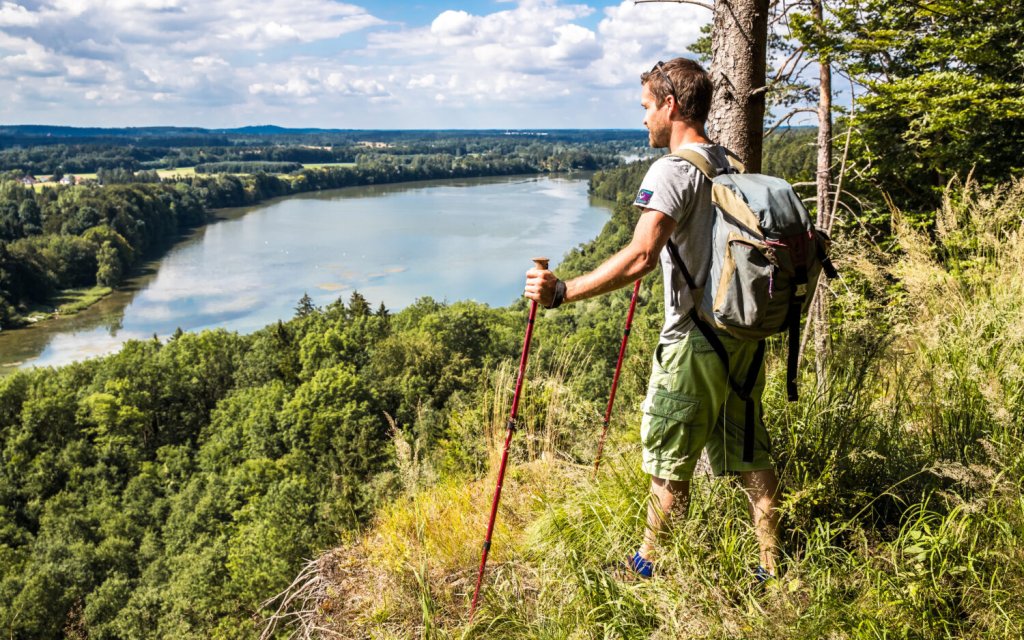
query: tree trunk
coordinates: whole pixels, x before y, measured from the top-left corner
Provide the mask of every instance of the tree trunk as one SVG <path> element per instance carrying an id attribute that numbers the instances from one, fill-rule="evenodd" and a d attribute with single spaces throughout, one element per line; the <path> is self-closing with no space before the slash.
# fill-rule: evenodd
<path id="1" fill-rule="evenodd" d="M 831 233 L 833 222 L 833 215 L 831 197 L 832 135 L 831 101 L 831 62 L 828 54 L 822 54 L 819 63 L 819 94 L 818 113 L 819 129 L 817 141 L 817 167 L 816 178 L 817 226 L 827 233 Z M 830 352 L 830 338 L 828 330 L 829 302 L 824 278 L 820 278 L 811 310 L 811 315 L 815 341 L 815 362 L 819 387 L 825 382 L 825 369 Z M 812 0 L 812 15 L 819 29 L 823 28 L 823 8 L 824 0 Z"/>
<path id="2" fill-rule="evenodd" d="M 711 72 L 715 87 L 708 124 L 708 133 L 712 139 L 730 149 L 740 157 L 750 172 L 760 172 L 764 126 L 767 38 L 769 0 L 716 0 L 714 7 Z"/>
<path id="3" fill-rule="evenodd" d="M 828 233 L 832 231 L 831 191 L 832 142 L 831 93 L 832 89 L 831 74 L 831 62 L 828 54 L 822 54 L 819 64 L 819 95 L 818 112 L 819 130 L 817 140 L 817 171 L 816 175 L 817 201 L 817 226 Z M 823 28 L 823 0 L 812 0 L 812 16 L 819 25 L 819 29 Z"/>

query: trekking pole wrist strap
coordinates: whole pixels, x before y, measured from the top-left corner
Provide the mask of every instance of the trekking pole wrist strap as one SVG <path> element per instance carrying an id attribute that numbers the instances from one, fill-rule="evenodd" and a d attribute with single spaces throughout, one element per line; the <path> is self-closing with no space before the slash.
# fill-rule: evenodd
<path id="1" fill-rule="evenodd" d="M 560 306 L 564 302 L 567 288 L 565 282 L 560 279 L 556 281 L 553 298 L 551 304 L 546 307 L 548 309 L 554 309 Z"/>

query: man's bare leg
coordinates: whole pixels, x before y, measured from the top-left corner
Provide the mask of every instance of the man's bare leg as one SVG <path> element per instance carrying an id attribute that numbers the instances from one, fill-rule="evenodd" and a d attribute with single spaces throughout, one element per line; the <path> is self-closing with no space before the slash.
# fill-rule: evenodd
<path id="1" fill-rule="evenodd" d="M 639 550 L 640 556 L 647 560 L 651 559 L 660 536 L 667 531 L 673 520 L 686 515 L 689 496 L 689 481 L 676 481 L 663 479 L 651 476 L 651 498 L 649 502 L 647 516 L 647 525 L 642 544 Z"/>
<path id="2" fill-rule="evenodd" d="M 741 481 L 748 498 L 755 531 L 759 544 L 761 565 L 771 573 L 776 574 L 777 561 L 779 553 L 779 540 L 778 536 L 779 520 L 779 483 L 774 469 L 741 472 Z"/>

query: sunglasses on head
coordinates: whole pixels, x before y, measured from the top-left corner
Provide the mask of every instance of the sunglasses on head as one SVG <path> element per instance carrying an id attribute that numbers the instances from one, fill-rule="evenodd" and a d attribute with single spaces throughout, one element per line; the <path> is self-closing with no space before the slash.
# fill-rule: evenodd
<path id="1" fill-rule="evenodd" d="M 678 103 L 678 98 L 676 94 L 676 89 L 674 84 L 668 74 L 663 70 L 663 61 L 658 61 L 652 69 L 652 72 L 656 70 L 658 72 L 668 85 L 670 90 L 670 94 Z"/>

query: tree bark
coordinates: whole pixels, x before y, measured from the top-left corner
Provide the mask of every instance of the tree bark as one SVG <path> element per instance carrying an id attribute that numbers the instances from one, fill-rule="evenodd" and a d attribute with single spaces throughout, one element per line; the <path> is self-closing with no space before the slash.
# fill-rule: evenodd
<path id="1" fill-rule="evenodd" d="M 728 148 L 739 156 L 750 172 L 760 172 L 764 126 L 767 41 L 769 0 L 715 0 L 713 21 L 711 72 L 715 87 L 708 123 L 708 133 L 712 139 Z"/>
<path id="2" fill-rule="evenodd" d="M 816 180 L 817 226 L 827 233 L 831 233 L 833 222 L 832 200 L 830 196 L 831 186 L 832 149 L 831 84 L 831 61 L 828 54 L 822 54 L 819 60 L 819 93 L 818 114 L 819 128 L 817 142 L 817 165 Z M 831 347 L 828 328 L 829 302 L 825 285 L 825 279 L 821 278 L 817 287 L 811 310 L 815 349 L 815 362 L 819 387 L 825 382 L 825 370 Z M 819 29 L 823 28 L 824 0 L 812 0 L 812 16 L 817 23 Z"/>

